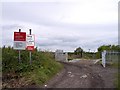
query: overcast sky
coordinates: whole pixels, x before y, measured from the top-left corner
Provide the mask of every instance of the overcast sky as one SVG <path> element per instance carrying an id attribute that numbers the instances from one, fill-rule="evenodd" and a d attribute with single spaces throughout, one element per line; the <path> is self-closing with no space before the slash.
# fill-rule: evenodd
<path id="1" fill-rule="evenodd" d="M 84 49 L 83 50 L 87 51 L 91 48 L 91 51 L 97 50 L 98 47 L 102 45 L 115 44 L 119 43 L 118 42 L 118 1 L 120 0 L 49 0 L 51 1 L 45 0 L 39 0 L 39 2 L 36 0 L 27 2 L 23 1 L 17 2 L 9 2 L 6 0 L 2 3 L 2 45 L 9 45 L 13 46 L 13 33 L 19 29 L 19 28 L 23 29 L 21 30 L 28 33 L 26 34 L 29 34 L 29 28 L 33 29 L 32 30 L 32 34 L 35 34 L 35 46 L 43 50 L 51 50 L 53 51 L 57 49 L 61 49 L 65 51 L 74 51 L 76 47 L 80 47 Z"/>

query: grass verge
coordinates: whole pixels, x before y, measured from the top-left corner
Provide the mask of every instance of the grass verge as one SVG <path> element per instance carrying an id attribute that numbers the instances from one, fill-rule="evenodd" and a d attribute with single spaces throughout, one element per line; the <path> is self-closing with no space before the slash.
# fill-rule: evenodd
<path id="1" fill-rule="evenodd" d="M 9 47 L 8 48 L 4 47 L 2 49 L 2 82 L 3 80 L 2 84 L 2 88 L 16 88 L 25 87 L 31 85 L 41 85 L 43 84 L 56 74 L 58 72 L 62 69 L 62 65 L 58 62 L 57 63 L 54 59 L 54 54 L 51 52 L 38 52 L 36 49 L 33 53 L 32 51 L 32 63 L 30 66 L 29 59 L 29 51 L 21 51 L 21 61 L 19 64 L 18 59 L 18 51 L 13 50 L 13 48 Z"/>

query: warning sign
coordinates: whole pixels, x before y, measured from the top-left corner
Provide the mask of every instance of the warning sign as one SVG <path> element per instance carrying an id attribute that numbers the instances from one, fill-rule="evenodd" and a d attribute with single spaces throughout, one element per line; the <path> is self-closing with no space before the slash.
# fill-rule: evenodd
<path id="1" fill-rule="evenodd" d="M 27 44 L 26 42 L 27 46 L 27 50 L 34 50 L 35 40 L 35 35 L 33 34 L 31 35 L 27 35 L 26 40 L 27 38 Z"/>
<path id="2" fill-rule="evenodd" d="M 26 32 L 14 32 L 14 49 L 19 50 L 25 50 L 26 46 Z"/>

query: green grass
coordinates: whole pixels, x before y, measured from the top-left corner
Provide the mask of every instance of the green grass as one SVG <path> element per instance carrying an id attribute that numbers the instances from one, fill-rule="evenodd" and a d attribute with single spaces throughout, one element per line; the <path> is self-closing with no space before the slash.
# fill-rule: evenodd
<path id="1" fill-rule="evenodd" d="M 56 62 L 51 62 L 50 64 L 50 61 L 48 65 L 48 63 L 44 64 L 48 66 L 44 66 L 42 67 L 37 69 L 30 73 L 29 78 L 33 79 L 31 80 L 34 81 L 34 83 L 39 84 L 39 85 L 45 83 L 47 81 L 53 76 L 62 68 L 61 64 L 60 64 Z"/>
<path id="2" fill-rule="evenodd" d="M 118 71 L 115 75 L 115 79 L 114 83 L 117 89 L 118 90 L 120 90 L 120 73 Z M 109 67 L 114 68 L 120 68 L 120 64 L 118 63 L 109 63 Z M 102 63 L 101 59 L 98 63 L 98 64 L 102 64 Z"/>
<path id="3" fill-rule="evenodd" d="M 117 89 L 118 90 L 120 90 L 120 72 L 116 72 L 118 73 L 115 73 L 115 79 L 114 83 Z M 109 63 L 109 67 L 114 68 L 118 68 L 116 69 L 120 68 L 119 64 L 120 65 L 119 63 Z"/>
<path id="4" fill-rule="evenodd" d="M 119 90 L 120 90 L 120 73 L 119 73 L 118 77 L 117 81 L 118 79 L 118 84 L 117 82 L 118 86 L 117 84 Z"/>
<path id="5" fill-rule="evenodd" d="M 120 68 L 120 63 L 114 63 L 112 66 L 112 67 L 117 68 L 118 68 L 118 71 L 115 75 L 116 79 L 115 80 L 115 85 L 117 89 L 118 87 L 118 90 L 120 90 L 120 70 L 119 72 Z"/>
<path id="6" fill-rule="evenodd" d="M 35 50 L 36 51 L 32 52 L 32 63 L 30 66 L 29 59 L 29 52 L 27 51 L 21 51 L 21 63 L 18 62 L 18 51 L 16 51 L 9 47 L 10 48 L 2 48 L 2 68 L 3 76 L 4 76 L 12 78 L 8 81 L 11 81 L 11 79 L 15 79 L 17 80 L 19 79 L 23 80 L 20 82 L 23 83 L 27 82 L 28 86 L 29 85 L 33 83 L 37 85 L 39 85 L 43 84 L 56 74 L 58 72 L 62 69 L 63 66 L 59 63 L 54 60 L 54 55 L 52 53 L 48 52 L 39 52 Z M 5 88 L 3 87 L 8 87 L 9 84 L 10 86 L 10 82 L 7 82 L 6 86 L 2 87 Z M 20 77 L 16 79 L 15 77 L 16 76 Z M 4 81 L 3 83 L 5 83 Z M 9 73 L 9 76 L 8 75 Z"/>
<path id="7" fill-rule="evenodd" d="M 115 76 L 116 78 L 114 82 L 115 82 L 115 85 L 118 90 L 120 90 L 120 73 L 116 73 Z"/>

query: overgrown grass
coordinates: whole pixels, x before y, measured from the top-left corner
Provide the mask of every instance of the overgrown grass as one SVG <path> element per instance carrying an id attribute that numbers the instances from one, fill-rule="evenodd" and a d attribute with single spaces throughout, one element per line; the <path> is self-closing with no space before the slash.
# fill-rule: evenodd
<path id="1" fill-rule="evenodd" d="M 119 70 L 116 74 L 115 72 L 115 79 L 114 83 L 117 89 L 118 90 L 120 90 L 120 73 Z M 112 69 L 113 68 L 119 69 L 120 68 L 120 64 L 116 62 L 117 63 L 113 62 L 115 63 L 109 63 L 109 65 Z"/>
<path id="2" fill-rule="evenodd" d="M 118 71 L 115 75 L 115 79 L 116 77 L 115 81 L 115 85 L 118 90 L 120 90 L 120 70 L 119 72 L 120 68 L 120 63 L 115 63 L 111 65 L 113 66 L 112 67 L 119 69 L 118 70 Z"/>
<path id="3" fill-rule="evenodd" d="M 120 90 L 120 73 L 116 73 L 115 76 L 116 77 L 115 81 L 115 85 L 118 90 Z"/>
<path id="4" fill-rule="evenodd" d="M 120 74 L 119 70 L 116 74 L 115 72 L 115 79 L 114 83 L 116 88 L 118 89 L 116 90 L 120 90 Z M 106 65 L 109 65 L 109 67 L 114 68 L 120 69 L 120 63 L 110 63 Z M 98 63 L 98 64 L 102 64 L 102 60 L 101 59 Z"/>
<path id="5" fill-rule="evenodd" d="M 21 63 L 18 62 L 18 51 L 13 50 L 11 47 L 5 48 L 6 47 L 2 48 L 2 65 L 3 79 L 3 83 L 7 82 L 8 83 L 2 86 L 4 87 L 2 88 L 8 87 L 6 86 L 13 87 L 9 85 L 9 83 L 11 83 L 6 81 L 8 80 L 5 78 L 10 78 L 10 79 L 9 82 L 11 79 L 17 79 L 19 81 L 20 78 L 24 78 L 24 81 L 20 82 L 22 83 L 27 82 L 27 85 L 33 84 L 33 83 L 37 85 L 40 85 L 44 83 L 57 73 L 58 71 L 62 69 L 62 65 L 54 60 L 54 56 L 53 53 L 47 52 L 39 52 L 36 50 L 32 52 L 32 63 L 30 66 L 29 59 L 29 52 L 27 51 L 21 51 Z M 24 85 L 23 85 L 21 86 L 26 86 Z M 17 76 L 18 78 L 15 77 Z M 14 87 L 16 87 L 15 85 Z"/>

